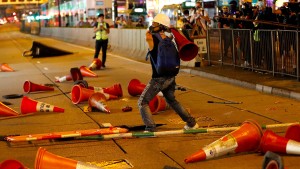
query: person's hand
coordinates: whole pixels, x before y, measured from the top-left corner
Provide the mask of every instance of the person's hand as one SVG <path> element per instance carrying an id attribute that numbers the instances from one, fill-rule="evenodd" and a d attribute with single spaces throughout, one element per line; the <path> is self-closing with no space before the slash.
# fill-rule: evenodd
<path id="1" fill-rule="evenodd" d="M 153 39 L 152 35 L 149 30 L 146 32 L 146 41 L 153 41 Z"/>
<path id="2" fill-rule="evenodd" d="M 154 44 L 153 40 L 152 35 L 149 30 L 146 32 L 146 38 L 145 36 L 146 40 L 146 41 L 148 45 L 150 51 L 154 48 Z"/>
<path id="3" fill-rule="evenodd" d="M 103 26 L 104 25 L 100 25 L 99 29 L 100 31 L 105 30 Z"/>

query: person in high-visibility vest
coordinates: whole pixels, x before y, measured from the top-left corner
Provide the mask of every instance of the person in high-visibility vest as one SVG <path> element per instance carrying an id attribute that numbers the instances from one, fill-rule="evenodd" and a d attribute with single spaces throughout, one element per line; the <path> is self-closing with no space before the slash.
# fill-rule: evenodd
<path id="1" fill-rule="evenodd" d="M 102 14 L 98 15 L 97 21 L 94 25 L 94 32 L 96 35 L 95 50 L 94 59 L 98 58 L 101 49 L 102 47 L 102 67 L 105 68 L 106 56 L 107 49 L 108 45 L 108 35 L 110 32 L 109 28 L 109 24 L 105 22 L 104 21 L 104 16 L 105 15 Z"/>

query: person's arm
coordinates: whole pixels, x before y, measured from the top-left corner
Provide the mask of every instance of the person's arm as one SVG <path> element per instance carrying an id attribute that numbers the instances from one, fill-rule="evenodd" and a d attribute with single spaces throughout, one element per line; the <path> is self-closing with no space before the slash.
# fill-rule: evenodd
<path id="1" fill-rule="evenodd" d="M 94 33 L 95 33 L 100 30 L 98 27 L 98 22 L 95 22 L 93 29 L 94 27 Z"/>
<path id="2" fill-rule="evenodd" d="M 148 45 L 149 51 L 152 51 L 154 47 L 154 43 L 152 35 L 149 30 L 148 32 L 147 30 L 146 35 L 146 41 Z"/>
<path id="3" fill-rule="evenodd" d="M 108 23 L 106 23 L 106 28 L 103 28 L 106 32 L 108 35 L 110 32 L 110 28 Z"/>

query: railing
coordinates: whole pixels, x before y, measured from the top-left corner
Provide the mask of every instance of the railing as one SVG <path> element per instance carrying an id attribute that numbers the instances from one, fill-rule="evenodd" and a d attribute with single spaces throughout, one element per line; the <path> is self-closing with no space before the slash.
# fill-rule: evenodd
<path id="1" fill-rule="evenodd" d="M 208 29 L 207 34 L 208 50 L 209 52 L 206 59 L 212 64 L 231 65 L 235 67 L 241 67 L 255 71 L 272 73 L 274 76 L 278 75 L 296 77 L 299 81 L 299 42 L 300 32 L 291 30 L 287 31 L 283 30 L 262 30 L 234 29 Z"/>
<path id="2" fill-rule="evenodd" d="M 218 65 L 230 65 L 234 67 L 241 67 L 253 71 L 264 72 L 272 74 L 274 76 L 288 76 L 299 79 L 299 41 L 300 33 L 295 30 L 260 30 L 256 31 L 245 29 L 209 29 L 207 32 L 207 53 L 200 56 L 203 57 L 211 64 Z M 111 52 L 117 54 L 127 57 L 133 57 L 139 60 L 144 60 L 147 52 L 147 46 L 143 38 L 146 30 L 144 29 L 115 29 L 111 28 L 110 38 Z M 41 35 L 61 39 L 70 42 L 80 44 L 87 46 L 94 46 L 94 39 L 90 38 L 94 35 L 91 28 L 42 28 Z M 195 61 L 196 60 L 181 64 L 189 67 L 195 66 Z"/>

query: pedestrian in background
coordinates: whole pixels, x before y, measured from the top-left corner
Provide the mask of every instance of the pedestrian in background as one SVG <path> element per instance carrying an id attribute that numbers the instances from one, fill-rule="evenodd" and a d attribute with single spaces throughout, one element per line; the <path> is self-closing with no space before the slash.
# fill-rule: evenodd
<path id="1" fill-rule="evenodd" d="M 176 48 L 173 35 L 170 30 L 170 20 L 168 16 L 164 14 L 157 14 L 153 20 L 151 31 L 146 31 L 146 41 L 148 45 L 150 54 L 151 55 L 152 77 L 150 81 L 145 88 L 140 97 L 138 101 L 138 105 L 141 116 L 143 121 L 146 126 L 145 131 L 152 132 L 156 132 L 156 125 L 154 121 L 148 104 L 161 90 L 167 102 L 172 108 L 181 118 L 181 119 L 187 123 L 183 128 L 187 130 L 191 129 L 195 129 L 199 127 L 195 120 L 181 105 L 175 98 L 175 85 L 176 87 L 175 76 L 177 75 L 161 75 L 156 71 L 155 66 L 158 56 L 158 47 L 160 40 L 156 36 L 159 32 L 159 36 L 163 39 L 168 38 L 166 37 L 172 38 L 173 42 Z M 156 32 L 156 35 L 151 34 Z"/>
<path id="2" fill-rule="evenodd" d="M 97 19 L 97 23 L 95 23 L 94 28 L 94 32 L 96 35 L 95 50 L 94 59 L 97 58 L 98 58 L 101 48 L 102 48 L 102 67 L 104 68 L 106 67 L 105 62 L 106 64 L 106 55 L 108 44 L 108 34 L 110 33 L 109 24 L 104 21 L 104 16 L 103 14 L 99 14 Z"/>

